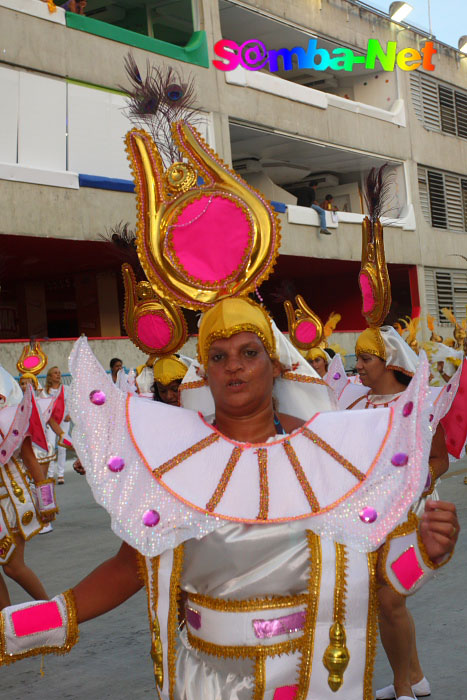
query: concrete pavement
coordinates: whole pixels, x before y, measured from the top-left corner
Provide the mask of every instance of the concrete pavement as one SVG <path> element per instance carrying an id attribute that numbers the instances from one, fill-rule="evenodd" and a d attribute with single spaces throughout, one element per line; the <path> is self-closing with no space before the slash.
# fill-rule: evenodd
<path id="1" fill-rule="evenodd" d="M 0 696 L 1 700 L 124 700 L 147 700 L 155 697 L 150 655 L 146 598 L 144 590 L 118 609 L 81 627 L 80 642 L 71 653 L 63 657 L 47 656 L 44 661 L 45 676 L 40 675 L 41 658 L 37 657 L 0 669 Z M 467 684 L 465 680 L 467 629 L 467 486 L 463 482 L 467 469 L 467 459 L 455 464 L 440 486 L 441 497 L 456 503 L 463 528 L 454 560 L 428 585 L 409 601 L 409 606 L 416 621 L 419 651 L 425 672 L 432 685 L 432 700 L 466 700 Z M 74 473 L 67 464 L 66 484 L 57 488 L 61 511 L 53 533 L 36 537 L 26 546 L 26 560 L 41 578 L 50 595 L 65 591 L 101 562 L 115 553 L 120 541 L 111 533 L 108 515 L 95 503 L 85 480 Z M 391 682 L 391 673 L 380 645 L 375 670 L 375 688 Z M 28 597 L 17 585 L 6 579 L 13 603 L 24 602 Z"/>

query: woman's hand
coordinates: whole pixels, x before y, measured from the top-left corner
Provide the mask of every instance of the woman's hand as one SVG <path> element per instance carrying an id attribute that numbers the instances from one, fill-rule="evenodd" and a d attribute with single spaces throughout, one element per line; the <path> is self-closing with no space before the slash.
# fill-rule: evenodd
<path id="1" fill-rule="evenodd" d="M 422 517 L 419 525 L 421 538 L 425 547 L 427 554 L 434 563 L 438 563 L 439 559 L 452 552 L 454 548 L 458 538 L 460 527 L 456 511 L 454 504 L 449 502 L 428 500 L 425 507 L 425 512 Z"/>

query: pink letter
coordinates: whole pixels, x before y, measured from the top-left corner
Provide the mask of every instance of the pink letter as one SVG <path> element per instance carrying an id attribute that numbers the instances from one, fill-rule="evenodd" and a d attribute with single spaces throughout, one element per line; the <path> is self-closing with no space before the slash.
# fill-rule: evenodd
<path id="1" fill-rule="evenodd" d="M 214 53 L 221 58 L 227 60 L 227 64 L 221 61 L 215 60 L 212 61 L 215 67 L 220 70 L 227 71 L 233 70 L 239 65 L 240 59 L 239 55 L 233 52 L 233 50 L 239 50 L 239 45 L 234 40 L 219 40 L 214 46 Z"/>

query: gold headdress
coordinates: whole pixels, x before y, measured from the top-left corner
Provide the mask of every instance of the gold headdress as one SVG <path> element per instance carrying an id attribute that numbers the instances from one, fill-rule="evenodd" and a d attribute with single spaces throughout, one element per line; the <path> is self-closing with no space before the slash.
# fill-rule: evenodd
<path id="1" fill-rule="evenodd" d="M 231 305 L 232 298 L 241 298 L 242 325 L 247 325 L 262 339 L 269 354 L 274 355 L 275 345 L 268 315 L 262 307 L 244 298 L 269 276 L 277 256 L 280 242 L 278 217 L 265 199 L 225 165 L 203 140 L 194 128 L 182 122 L 172 124 L 172 136 L 185 160 L 165 167 L 158 149 L 148 134 L 140 130 L 132 130 L 126 137 L 127 149 L 135 180 L 138 206 L 138 222 L 136 240 L 138 257 L 148 281 L 137 284 L 129 266 L 124 266 L 125 292 L 125 325 L 134 342 L 147 353 L 172 354 L 186 341 L 186 327 L 180 307 L 206 311 L 200 327 L 200 355 L 205 359 L 210 338 L 231 335 L 232 327 L 225 323 L 229 313 L 233 324 L 232 308 L 239 312 L 239 305 Z M 209 309 L 222 300 L 228 300 L 215 312 L 209 313 Z"/>
<path id="2" fill-rule="evenodd" d="M 169 385 L 172 382 L 178 380 L 182 380 L 189 369 L 184 363 L 175 356 L 169 356 L 167 357 L 160 358 L 153 364 L 153 372 L 154 380 L 165 386 Z"/>
<path id="3" fill-rule="evenodd" d="M 199 330 L 198 345 L 198 358 L 200 363 L 206 367 L 209 348 L 213 341 L 219 338 L 227 338 L 237 333 L 244 331 L 255 333 L 261 340 L 271 358 L 276 358 L 276 344 L 270 318 L 264 309 L 249 298 L 228 298 L 219 302 L 203 315 Z"/>

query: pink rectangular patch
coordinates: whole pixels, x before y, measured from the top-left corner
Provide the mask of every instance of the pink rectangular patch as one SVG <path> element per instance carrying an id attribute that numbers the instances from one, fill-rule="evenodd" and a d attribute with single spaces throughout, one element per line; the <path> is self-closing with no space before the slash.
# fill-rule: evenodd
<path id="1" fill-rule="evenodd" d="M 48 602 L 40 604 L 14 612 L 11 617 L 15 633 L 17 637 L 21 637 L 62 627 L 63 622 L 57 602 Z"/>
<path id="2" fill-rule="evenodd" d="M 422 577 L 424 573 L 417 560 L 417 557 L 413 545 L 395 560 L 391 565 L 391 567 L 396 577 L 400 583 L 406 590 L 410 590 L 415 583 Z"/>
<path id="3" fill-rule="evenodd" d="M 298 690 L 298 684 L 293 686 L 285 686 L 277 688 L 274 693 L 273 700 L 295 700 Z"/>

